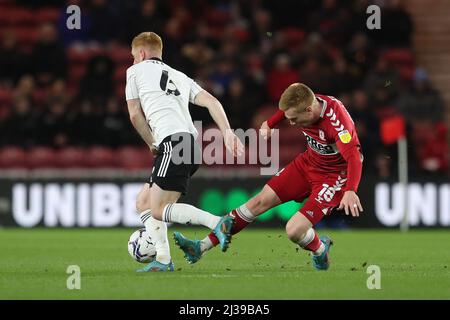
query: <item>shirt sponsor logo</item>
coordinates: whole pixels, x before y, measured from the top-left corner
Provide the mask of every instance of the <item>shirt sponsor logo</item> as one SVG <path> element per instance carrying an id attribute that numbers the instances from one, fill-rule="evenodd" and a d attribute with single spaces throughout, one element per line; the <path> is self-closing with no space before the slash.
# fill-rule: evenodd
<path id="1" fill-rule="evenodd" d="M 308 144 L 311 149 L 320 154 L 325 155 L 335 155 L 339 153 L 338 148 L 337 150 L 336 144 L 323 144 L 319 142 L 310 136 L 305 133 L 304 134 L 305 136 Z"/>
<path id="2" fill-rule="evenodd" d="M 320 139 L 325 141 L 325 136 L 324 131 L 323 131 L 319 129 L 319 135 Z"/>
<path id="3" fill-rule="evenodd" d="M 345 144 L 349 143 L 350 142 L 352 138 L 349 132 L 347 131 L 349 130 L 344 130 L 338 133 L 338 135 L 340 140 Z"/>

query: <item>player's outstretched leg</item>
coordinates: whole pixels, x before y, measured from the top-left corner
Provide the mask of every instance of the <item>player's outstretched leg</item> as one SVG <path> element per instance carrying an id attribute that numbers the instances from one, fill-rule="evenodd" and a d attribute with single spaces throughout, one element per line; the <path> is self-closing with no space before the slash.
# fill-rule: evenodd
<path id="1" fill-rule="evenodd" d="M 191 240 L 185 237 L 179 232 L 174 232 L 173 237 L 174 235 L 175 244 L 184 252 L 184 256 L 187 261 L 192 264 L 196 262 L 200 259 L 202 255 L 201 246 L 201 241 L 199 240 Z"/>
<path id="2" fill-rule="evenodd" d="M 231 230 L 231 234 L 233 235 L 241 231 L 254 221 L 256 217 L 271 208 L 281 203 L 281 201 L 277 195 L 269 185 L 265 185 L 260 193 L 243 205 L 231 211 L 228 215 L 234 218 L 234 224 Z M 212 232 L 202 240 L 192 240 L 185 238 L 188 242 L 184 242 L 184 247 L 180 246 L 187 256 L 197 249 L 191 248 L 194 246 L 200 246 L 201 255 L 196 254 L 194 259 L 187 259 L 193 263 L 199 261 L 203 254 L 219 244 L 219 240 L 214 232 Z"/>
<path id="3" fill-rule="evenodd" d="M 136 272 L 141 272 L 139 273 L 146 272 L 161 272 L 170 271 L 170 272 L 174 271 L 174 265 L 172 261 L 166 264 L 153 260 L 153 261 L 149 263 L 149 264 L 142 268 L 137 270 Z"/>

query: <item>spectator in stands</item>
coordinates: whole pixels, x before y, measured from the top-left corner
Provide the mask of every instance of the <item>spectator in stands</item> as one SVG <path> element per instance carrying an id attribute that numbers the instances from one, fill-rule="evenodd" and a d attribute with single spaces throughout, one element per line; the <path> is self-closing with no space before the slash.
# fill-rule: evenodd
<path id="1" fill-rule="evenodd" d="M 23 75 L 19 80 L 16 87 L 14 88 L 13 95 L 14 97 L 19 99 L 23 97 L 31 102 L 33 102 L 34 94 L 36 87 L 34 78 L 30 75 Z"/>
<path id="2" fill-rule="evenodd" d="M 253 111 L 259 106 L 261 102 L 258 97 L 247 92 L 245 85 L 241 79 L 237 78 L 232 80 L 229 86 L 226 99 L 224 101 L 224 105 L 231 124 L 233 127 L 238 128 L 247 129 L 252 117 L 254 113 Z"/>
<path id="3" fill-rule="evenodd" d="M 351 91 L 357 84 L 356 80 L 354 76 L 350 71 L 349 65 L 346 60 L 340 52 L 336 57 L 332 69 L 332 73 L 330 76 L 331 81 L 330 86 L 329 93 L 336 96 L 339 96 L 343 94 L 350 93 Z"/>
<path id="4" fill-rule="evenodd" d="M 10 115 L 5 120 L 5 133 L 8 135 L 3 139 L 5 145 L 16 145 L 22 147 L 29 147 L 35 144 L 38 137 L 38 123 L 39 123 L 36 112 L 33 111 L 31 104 L 31 100 L 24 96 L 17 96 L 14 100 Z"/>
<path id="5" fill-rule="evenodd" d="M 363 151 L 366 163 L 372 164 L 375 157 L 375 148 L 369 146 L 375 146 L 380 145 L 379 132 L 379 122 L 373 112 L 373 108 L 369 104 L 369 99 L 367 94 L 363 89 L 358 89 L 353 92 L 351 103 L 347 106 L 355 123 L 360 141 L 362 146 L 366 146 Z"/>
<path id="6" fill-rule="evenodd" d="M 378 45 L 390 47 L 397 47 L 410 46 L 411 42 L 411 37 L 413 30 L 413 24 L 409 15 L 402 6 L 401 0 L 389 0 L 386 5 L 382 10 L 382 28 L 376 33 L 374 38 Z"/>
<path id="7" fill-rule="evenodd" d="M 127 130 L 129 121 L 128 116 L 124 111 L 125 109 L 121 107 L 116 99 L 110 98 L 107 103 L 105 113 L 101 117 L 101 121 L 98 125 L 102 128 L 101 135 L 101 144 L 104 145 L 115 148 L 125 144 L 129 141 L 128 134 Z"/>
<path id="8" fill-rule="evenodd" d="M 116 37 L 119 26 L 117 22 L 119 17 L 115 15 L 110 6 L 108 6 L 106 0 L 91 0 L 89 8 L 89 14 L 91 22 L 90 29 L 90 39 L 101 43 L 105 43 L 110 40 L 112 40 L 115 35 Z"/>
<path id="9" fill-rule="evenodd" d="M 274 65 L 267 77 L 267 90 L 269 97 L 272 102 L 278 102 L 279 99 L 284 90 L 291 84 L 300 81 L 299 72 L 291 67 L 291 62 L 289 56 L 285 54 L 281 54 L 276 57 Z"/>
<path id="10" fill-rule="evenodd" d="M 46 103 L 49 105 L 55 102 L 58 102 L 64 104 L 62 105 L 67 105 L 71 102 L 71 98 L 67 90 L 66 84 L 64 80 L 62 79 L 56 79 L 51 86 L 48 91 L 48 93 L 46 99 Z"/>
<path id="11" fill-rule="evenodd" d="M 332 85 L 332 81 L 330 71 L 324 64 L 315 57 L 311 56 L 307 60 L 304 66 L 301 71 L 301 77 L 302 81 L 312 88 L 317 92 L 327 93 L 331 91 Z"/>
<path id="12" fill-rule="evenodd" d="M 428 76 L 425 70 L 421 68 L 417 68 L 414 75 L 413 84 L 412 88 L 401 95 L 397 102 L 398 109 L 411 123 L 418 122 L 428 121 L 434 123 L 442 121 L 444 113 L 444 107 L 442 99 L 438 91 L 432 88 L 428 79 Z"/>
<path id="13" fill-rule="evenodd" d="M 80 98 L 91 100 L 93 103 L 98 105 L 105 104 L 110 95 L 114 91 L 113 80 L 114 63 L 111 58 L 105 55 L 99 55 L 94 57 L 89 61 L 87 73 L 86 74 L 81 81 Z"/>
<path id="14" fill-rule="evenodd" d="M 371 45 L 367 36 L 361 32 L 357 32 L 352 38 L 350 43 L 346 49 L 345 54 L 346 59 L 349 63 L 351 67 L 353 75 L 360 81 L 363 81 L 364 76 L 371 67 L 374 60 L 375 52 Z"/>
<path id="15" fill-rule="evenodd" d="M 129 30 L 129 34 L 128 38 L 132 39 L 135 35 L 140 33 L 144 31 L 148 31 L 150 30 L 159 34 L 161 33 L 164 27 L 164 22 L 167 18 L 166 14 L 167 10 L 164 4 L 165 2 L 153 0 L 146 0 L 142 2 L 142 3 L 139 11 L 134 15 L 130 16 L 130 20 L 128 23 L 130 27 Z"/>
<path id="16" fill-rule="evenodd" d="M 375 89 L 385 87 L 388 95 L 390 99 L 395 98 L 398 93 L 400 88 L 399 81 L 398 73 L 393 67 L 389 65 L 388 61 L 382 56 L 380 56 L 377 61 L 375 67 L 369 72 L 365 78 L 364 85 L 365 89 L 373 99 Z"/>
<path id="17" fill-rule="evenodd" d="M 101 144 L 101 135 L 102 127 L 98 124 L 100 124 L 103 118 L 99 115 L 99 111 L 94 109 L 92 102 L 89 100 L 81 100 L 79 109 L 70 120 L 70 121 L 67 125 L 67 130 L 70 135 L 70 140 L 76 145 L 85 147 L 95 145 Z"/>
<path id="18" fill-rule="evenodd" d="M 4 84 L 9 87 L 12 87 L 24 73 L 27 68 L 27 60 L 24 55 L 18 47 L 16 35 L 11 31 L 5 31 L 3 34 L 2 41 L 0 49 L 0 82 Z"/>
<path id="19" fill-rule="evenodd" d="M 54 101 L 49 105 L 47 109 L 43 114 L 40 119 L 39 136 L 39 144 L 46 145 L 58 148 L 66 146 L 70 143 L 68 131 L 68 124 L 70 115 L 68 112 L 67 107 L 63 103 L 58 101 Z"/>
<path id="20" fill-rule="evenodd" d="M 55 26 L 49 23 L 45 23 L 40 26 L 37 42 L 32 53 L 32 57 L 34 69 L 34 74 L 38 84 L 42 86 L 46 86 L 51 83 L 54 79 L 66 76 L 66 70 L 67 66 L 65 50 L 58 38 L 58 35 Z"/>
<path id="21" fill-rule="evenodd" d="M 237 72 L 234 62 L 228 59 L 224 59 L 222 56 L 216 58 L 216 67 L 211 76 L 211 81 L 213 82 L 215 95 L 219 97 L 219 98 L 223 98 L 225 94 L 228 89 L 230 82 L 237 77 Z"/>

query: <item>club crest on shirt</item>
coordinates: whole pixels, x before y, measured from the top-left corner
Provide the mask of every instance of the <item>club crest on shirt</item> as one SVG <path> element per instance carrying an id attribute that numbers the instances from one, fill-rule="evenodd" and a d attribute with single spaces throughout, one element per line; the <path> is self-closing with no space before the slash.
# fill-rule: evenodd
<path id="1" fill-rule="evenodd" d="M 344 130 L 338 133 L 338 135 L 340 140 L 345 144 L 349 143 L 350 142 L 352 138 L 349 132 L 347 131 L 349 130 Z"/>
<path id="2" fill-rule="evenodd" d="M 325 135 L 323 131 L 319 129 L 319 135 L 320 139 L 325 141 Z"/>

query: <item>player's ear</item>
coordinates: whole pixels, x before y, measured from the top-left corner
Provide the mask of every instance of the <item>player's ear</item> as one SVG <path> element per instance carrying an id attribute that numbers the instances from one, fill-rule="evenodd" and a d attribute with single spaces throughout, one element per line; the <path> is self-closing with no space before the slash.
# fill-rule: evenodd
<path id="1" fill-rule="evenodd" d="M 139 55 L 141 59 L 141 61 L 145 60 L 146 56 L 145 50 L 141 47 L 139 50 Z"/>

